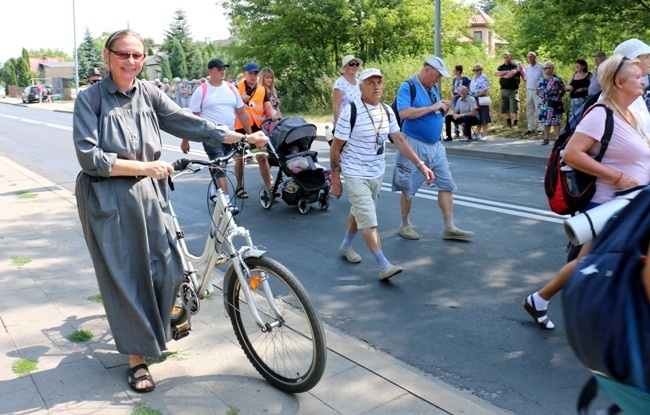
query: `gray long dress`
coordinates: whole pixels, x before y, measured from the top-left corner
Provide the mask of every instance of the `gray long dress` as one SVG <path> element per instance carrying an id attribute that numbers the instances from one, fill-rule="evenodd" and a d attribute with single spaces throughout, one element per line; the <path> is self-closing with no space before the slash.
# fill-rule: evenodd
<path id="1" fill-rule="evenodd" d="M 146 356 L 159 356 L 166 348 L 166 342 L 170 340 L 170 312 L 183 275 L 181 256 L 175 244 L 168 199 L 166 180 L 156 180 L 146 177 L 108 177 L 116 159 L 152 161 L 160 158 L 162 147 L 160 129 L 177 136 L 220 146 L 228 129 L 193 115 L 189 110 L 180 108 L 162 92 L 155 90 L 156 106 L 152 105 L 150 96 L 139 79 L 126 94 L 120 91 L 109 76 L 100 82 L 101 106 L 97 117 L 89 90 L 81 92 L 75 103 L 73 122 L 73 136 L 77 157 L 82 169 L 77 178 L 76 193 L 79 214 L 88 248 L 92 259 L 111 330 L 119 353 Z"/>

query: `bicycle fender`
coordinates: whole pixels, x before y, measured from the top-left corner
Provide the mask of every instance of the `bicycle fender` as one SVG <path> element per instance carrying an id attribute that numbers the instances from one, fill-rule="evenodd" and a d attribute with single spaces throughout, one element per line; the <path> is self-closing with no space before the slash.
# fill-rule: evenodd
<path id="1" fill-rule="evenodd" d="M 228 296 L 228 290 L 230 286 L 230 282 L 231 278 L 237 278 L 235 271 L 234 266 L 231 264 L 226 271 L 223 280 L 223 298 L 226 317 L 229 317 L 227 300 Z M 245 260 L 250 257 L 261 258 L 266 252 L 265 250 L 261 250 L 254 248 L 250 248 L 241 253 L 242 260 Z"/>

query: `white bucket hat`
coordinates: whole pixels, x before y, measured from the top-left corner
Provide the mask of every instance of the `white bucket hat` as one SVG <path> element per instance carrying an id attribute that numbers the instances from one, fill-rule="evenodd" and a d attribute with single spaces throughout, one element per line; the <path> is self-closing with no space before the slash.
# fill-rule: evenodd
<path id="1" fill-rule="evenodd" d="M 619 44 L 614 51 L 614 54 L 620 54 L 624 56 L 629 59 L 635 59 L 641 55 L 650 54 L 650 48 L 647 44 L 640 40 L 635 38 L 631 38 Z"/>
<path id="2" fill-rule="evenodd" d="M 342 65 L 340 69 L 340 73 L 344 73 L 346 67 L 351 61 L 355 61 L 359 63 L 359 67 L 363 65 L 363 61 L 361 59 L 357 58 L 353 55 L 347 55 L 343 57 L 342 61 Z"/>

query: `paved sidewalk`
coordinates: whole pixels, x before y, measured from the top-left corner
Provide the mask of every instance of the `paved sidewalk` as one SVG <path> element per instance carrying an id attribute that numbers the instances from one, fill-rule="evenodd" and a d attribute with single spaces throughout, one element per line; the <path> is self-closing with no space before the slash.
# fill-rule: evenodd
<path id="1" fill-rule="evenodd" d="M 154 392 L 142 395 L 132 393 L 126 382 L 126 359 L 116 352 L 102 306 L 88 299 L 99 292 L 78 219 L 74 196 L 68 191 L 0 155 L 0 281 L 3 291 L 3 300 L 0 304 L 0 319 L 4 329 L 0 332 L 0 414 L 131 414 L 138 403 L 166 414 L 227 414 L 234 407 L 242 414 L 470 414 L 502 414 L 506 412 L 464 391 L 460 391 L 361 342 L 327 327 L 328 361 L 324 377 L 313 390 L 299 395 L 288 395 L 273 388 L 256 373 L 239 347 L 218 295 L 202 304 L 195 330 L 188 338 L 169 344 L 170 353 L 165 360 L 150 367 L 158 386 Z M 11 370 L 18 358 L 34 360 L 38 368 L 28 376 L 20 377 Z M 94 337 L 87 343 L 72 343 L 65 338 L 77 329 L 92 331 Z"/>

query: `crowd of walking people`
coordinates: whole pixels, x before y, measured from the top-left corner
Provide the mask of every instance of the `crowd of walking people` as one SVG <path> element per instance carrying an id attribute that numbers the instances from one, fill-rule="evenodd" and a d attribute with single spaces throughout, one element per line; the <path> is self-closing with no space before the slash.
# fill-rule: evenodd
<path id="1" fill-rule="evenodd" d="M 228 145 L 240 141 L 264 149 L 281 113 L 274 72 L 253 62 L 245 64 L 239 82 L 226 75 L 230 65 L 217 57 L 208 62 L 205 80 L 178 79 L 147 82 L 135 78 L 142 70 L 146 48 L 142 37 L 130 29 L 114 32 L 107 40 L 103 55 L 109 70 L 104 78 L 95 67 L 88 71 L 89 88 L 76 99 L 73 120 L 73 139 L 81 170 L 76 180 L 76 195 L 79 215 L 117 350 L 128 357 L 127 382 L 135 392 L 150 392 L 156 387 L 144 357 L 160 355 L 170 339 L 170 311 L 183 275 L 181 258 L 173 239 L 166 178 L 174 171 L 171 165 L 161 160 L 161 129 L 182 138 L 181 151 L 190 152 L 190 141 L 201 142 L 208 157 L 216 158 L 228 151 Z M 452 139 L 451 123 L 457 126 L 456 135 L 472 140 L 471 128 L 477 128 L 477 139 L 484 140 L 490 120 L 489 80 L 480 64 L 472 65 L 473 77 L 463 76 L 463 66 L 454 65 L 452 77 L 441 57 L 430 56 L 417 72 L 401 83 L 393 107 L 382 102 L 385 75 L 377 68 L 361 69 L 364 61 L 350 54 L 342 58 L 339 77 L 332 86 L 334 132 L 330 150 L 331 195 L 340 199 L 345 188 L 350 205 L 344 233 L 338 250 L 342 258 L 355 265 L 363 261 L 353 246 L 359 231 L 376 264 L 379 280 L 387 280 L 403 272 L 403 267 L 390 262 L 382 248 L 378 226 L 377 205 L 385 171 L 386 143 L 391 140 L 397 151 L 391 183 L 392 192 L 400 192 L 400 224 L 396 235 L 411 241 L 421 238 L 410 219 L 414 196 L 423 184 L 435 188 L 443 226 L 442 240 L 470 240 L 475 233 L 455 226 L 453 196 L 457 190 L 442 141 Z M 523 80 L 526 86 L 526 113 L 528 134 L 543 128 L 544 144 L 549 144 L 551 127 L 556 135 L 564 111 L 561 98 L 567 91 L 570 95 L 570 111 L 579 112 L 589 94 L 603 92 L 598 106 L 589 112 L 578 126 L 564 156 L 568 165 L 597 177 L 597 191 L 587 209 L 611 200 L 616 190 L 650 184 L 650 113 L 644 99 L 647 77 L 650 73 L 650 47 L 636 38 L 621 43 L 608 60 L 603 52 L 594 53 L 595 68 L 592 74 L 584 60 L 575 60 L 575 72 L 566 84 L 554 71 L 555 65 L 549 60 L 540 65 L 534 52 L 527 53 L 529 66 L 525 67 L 506 52 L 494 75 L 500 79 L 499 109 L 512 129 L 519 126 L 519 84 Z M 555 328 L 547 313 L 548 302 L 566 283 L 578 261 L 590 250 L 587 242 L 576 259 L 567 263 L 545 287 L 525 297 L 522 305 L 541 329 Z M 613 138 L 601 162 L 595 160 L 608 116 L 614 119 Z M 236 197 L 247 198 L 242 158 L 235 161 Z M 269 163 L 263 155 L 256 158 L 265 188 L 273 188 Z M 452 95 L 444 100 L 437 86 L 443 78 L 452 78 Z M 228 193 L 223 172 L 214 174 L 216 184 Z"/>

